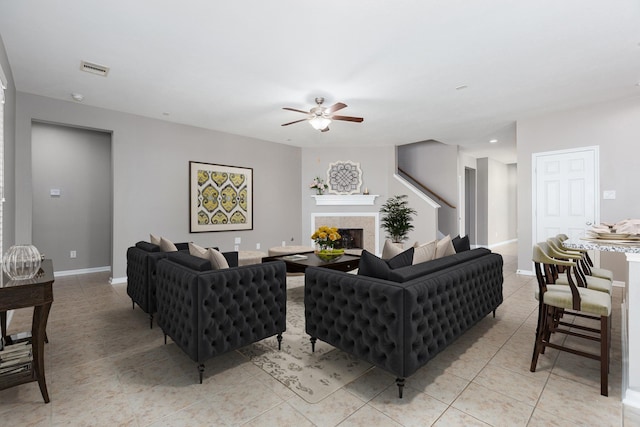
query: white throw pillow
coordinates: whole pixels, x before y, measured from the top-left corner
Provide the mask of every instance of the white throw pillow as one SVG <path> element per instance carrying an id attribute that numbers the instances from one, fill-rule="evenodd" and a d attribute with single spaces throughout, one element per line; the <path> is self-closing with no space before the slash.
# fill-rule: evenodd
<path id="1" fill-rule="evenodd" d="M 386 239 L 384 244 L 381 258 L 387 260 L 392 258 L 404 251 L 403 245 L 400 243 L 393 243 L 390 239 Z"/>
<path id="2" fill-rule="evenodd" d="M 211 264 L 213 269 L 225 269 L 229 268 L 228 262 L 221 252 L 210 247 L 207 251 L 208 258 Z"/>
<path id="3" fill-rule="evenodd" d="M 450 234 L 441 239 L 437 243 L 436 248 L 435 259 L 441 258 L 447 256 L 457 254 L 451 240 Z"/>
<path id="4" fill-rule="evenodd" d="M 200 258 L 209 260 L 213 269 L 222 269 L 229 268 L 228 262 L 222 253 L 212 248 L 206 249 L 196 244 L 189 242 L 189 251 L 190 255 Z"/>
<path id="5" fill-rule="evenodd" d="M 432 260 L 435 258 L 437 242 L 436 239 L 432 241 L 421 245 L 419 245 L 417 241 L 414 245 L 413 265 L 421 263 Z"/>
<path id="6" fill-rule="evenodd" d="M 175 252 L 178 250 L 174 243 L 168 240 L 161 236 L 160 241 L 160 247 L 161 251 L 166 252 Z"/>
<path id="7" fill-rule="evenodd" d="M 207 249 L 200 246 L 192 242 L 189 242 L 188 245 L 190 255 L 195 256 L 201 258 L 208 259 L 207 250 Z"/>
<path id="8" fill-rule="evenodd" d="M 157 236 L 153 235 L 155 234 L 150 234 L 150 243 L 154 244 L 159 246 L 160 244 L 161 238 Z"/>

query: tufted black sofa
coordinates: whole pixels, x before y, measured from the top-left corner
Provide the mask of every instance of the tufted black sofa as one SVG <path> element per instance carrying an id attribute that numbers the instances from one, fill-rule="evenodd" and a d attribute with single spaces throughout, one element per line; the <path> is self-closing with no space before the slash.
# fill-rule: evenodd
<path id="1" fill-rule="evenodd" d="M 279 347 L 286 327 L 286 268 L 284 262 L 278 261 L 216 270 L 212 270 L 209 261 L 181 252 L 174 252 L 157 263 L 156 295 L 157 299 L 157 323 L 165 333 L 165 342 L 168 335 L 198 366 L 201 384 L 204 371 L 204 362 L 213 357 L 277 334 Z"/>
<path id="2" fill-rule="evenodd" d="M 151 329 L 153 325 L 153 316 L 156 311 L 155 284 L 156 266 L 159 260 L 167 257 L 169 253 L 161 251 L 159 246 L 145 241 L 140 241 L 128 249 L 126 254 L 127 262 L 127 293 L 131 298 L 133 308 L 137 304 L 143 311 L 149 315 Z M 230 266 L 238 266 L 238 252 L 223 253 Z M 177 243 L 176 246 L 179 251 L 188 251 L 188 243 Z"/>
<path id="3" fill-rule="evenodd" d="M 315 267 L 307 268 L 305 276 L 305 309 L 306 331 L 311 337 L 312 346 L 319 339 L 369 362 L 396 375 L 401 399 L 405 378 L 411 375 L 477 322 L 497 308 L 502 303 L 503 261 L 501 256 L 482 247 L 424 263 L 392 270 L 390 281 Z"/>

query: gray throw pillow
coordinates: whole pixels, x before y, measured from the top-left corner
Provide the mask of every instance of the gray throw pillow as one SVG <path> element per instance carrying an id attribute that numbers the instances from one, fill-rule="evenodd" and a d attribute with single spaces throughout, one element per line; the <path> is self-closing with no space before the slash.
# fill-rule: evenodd
<path id="1" fill-rule="evenodd" d="M 456 252 L 457 253 L 458 253 L 470 250 L 470 245 L 469 236 L 467 235 L 461 238 L 459 235 L 452 239 L 452 243 Z"/>
<path id="2" fill-rule="evenodd" d="M 365 250 L 362 251 L 362 253 L 359 264 L 358 275 L 360 275 L 388 280 L 390 271 L 397 268 L 412 265 L 414 248 L 409 248 L 409 249 L 397 255 L 389 260 L 385 260 L 376 256 Z"/>

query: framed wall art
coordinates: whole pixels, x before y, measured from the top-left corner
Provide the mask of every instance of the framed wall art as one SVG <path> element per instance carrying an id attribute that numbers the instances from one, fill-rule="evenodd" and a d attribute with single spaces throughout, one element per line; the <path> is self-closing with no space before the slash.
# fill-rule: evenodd
<path id="1" fill-rule="evenodd" d="M 248 230 L 253 229 L 253 205 L 252 201 L 253 191 L 252 178 L 253 180 L 253 168 L 247 168 L 189 161 L 190 189 L 190 233 L 241 230 Z"/>
<path id="2" fill-rule="evenodd" d="M 327 183 L 329 186 L 329 192 L 336 194 L 355 194 L 360 193 L 360 189 L 362 184 L 362 172 L 359 164 L 351 161 L 339 161 L 330 164 L 327 173 Z"/>

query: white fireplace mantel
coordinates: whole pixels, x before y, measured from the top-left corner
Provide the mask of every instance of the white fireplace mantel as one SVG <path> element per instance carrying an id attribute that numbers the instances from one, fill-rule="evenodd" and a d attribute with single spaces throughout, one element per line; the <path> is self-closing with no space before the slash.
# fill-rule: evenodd
<path id="1" fill-rule="evenodd" d="M 375 199 L 379 195 L 366 195 L 360 194 L 346 195 L 330 194 L 328 195 L 314 195 L 310 196 L 315 199 L 316 205 L 374 205 Z"/>

